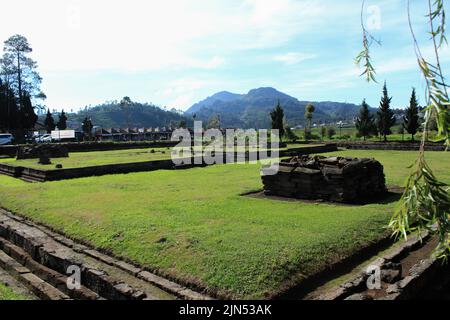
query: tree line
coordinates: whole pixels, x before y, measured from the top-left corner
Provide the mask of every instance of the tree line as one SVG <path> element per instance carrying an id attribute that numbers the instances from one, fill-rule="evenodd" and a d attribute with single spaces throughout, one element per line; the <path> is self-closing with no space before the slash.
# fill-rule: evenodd
<path id="1" fill-rule="evenodd" d="M 14 133 L 15 137 L 19 141 L 23 140 L 27 132 L 33 129 L 38 119 L 31 101 L 37 99 L 46 99 L 45 95 L 40 89 L 40 84 L 42 80 L 37 71 L 37 63 L 28 56 L 33 51 L 26 38 L 20 35 L 15 35 L 4 41 L 3 55 L 0 60 L 0 130 Z"/>
<path id="2" fill-rule="evenodd" d="M 383 87 L 382 97 L 380 103 L 377 113 L 373 115 L 370 112 L 369 106 L 365 100 L 362 102 L 358 117 L 355 122 L 358 137 L 362 137 L 365 141 L 367 137 L 374 135 L 378 136 L 385 141 L 387 141 L 387 136 L 392 134 L 392 127 L 396 126 L 397 120 L 394 111 L 391 106 L 392 97 L 389 97 L 386 82 Z M 420 123 L 419 114 L 421 111 L 416 95 L 415 89 L 413 88 L 408 108 L 405 111 L 401 125 L 401 131 L 411 134 L 412 141 L 420 128 Z M 272 122 L 272 129 L 279 129 L 280 136 L 292 141 L 298 140 L 298 138 L 286 122 L 283 109 L 278 101 L 277 106 L 271 111 L 270 115 Z M 315 108 L 312 104 L 308 104 L 305 108 L 305 117 L 307 125 L 305 127 L 305 140 L 309 140 L 313 138 L 312 131 L 312 121 Z M 336 134 L 336 130 L 331 127 L 321 127 L 321 136 L 323 140 L 327 136 L 330 140 Z"/>
<path id="3" fill-rule="evenodd" d="M 20 143 L 24 142 L 26 137 L 30 135 L 34 128 L 39 124 L 49 133 L 57 128 L 61 130 L 67 129 L 67 116 L 63 109 L 60 114 L 57 122 L 48 108 L 44 122 L 38 124 L 39 118 L 35 111 L 37 109 L 44 109 L 35 101 L 45 100 L 46 96 L 41 90 L 40 86 L 42 79 L 37 70 L 37 62 L 30 57 L 30 53 L 33 51 L 26 37 L 17 34 L 10 37 L 4 43 L 3 54 L 0 60 L 0 132 L 8 132 L 14 135 L 16 142 Z M 82 127 L 86 134 L 90 133 L 93 126 L 91 120 L 86 117 L 83 122 Z"/>
<path id="4" fill-rule="evenodd" d="M 392 134 L 392 128 L 397 122 L 394 112 L 391 107 L 392 97 L 389 97 L 386 82 L 383 87 L 383 94 L 380 103 L 378 112 L 374 115 L 370 114 L 369 107 L 365 100 L 363 100 L 358 118 L 356 120 L 356 128 L 359 136 L 366 140 L 366 138 L 372 135 L 379 135 L 386 143 L 388 135 Z M 420 127 L 419 116 L 420 109 L 415 90 L 413 88 L 409 105 L 402 120 L 401 127 L 401 131 L 411 134 L 412 141 L 414 141 L 414 137 L 417 133 Z"/>

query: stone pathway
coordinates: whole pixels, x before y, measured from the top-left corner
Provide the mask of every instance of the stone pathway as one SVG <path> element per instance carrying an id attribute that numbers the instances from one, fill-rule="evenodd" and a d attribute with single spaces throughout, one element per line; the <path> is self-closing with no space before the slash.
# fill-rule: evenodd
<path id="1" fill-rule="evenodd" d="M 129 263 L 101 253 L 87 246 L 75 242 L 44 227 L 0 209 L 0 267 L 6 271 L 19 282 L 40 299 L 59 300 L 75 299 L 90 300 L 108 299 L 115 300 L 161 300 L 184 299 L 211 299 L 207 296 L 196 292 Z M 80 283 L 76 282 L 78 278 Z"/>

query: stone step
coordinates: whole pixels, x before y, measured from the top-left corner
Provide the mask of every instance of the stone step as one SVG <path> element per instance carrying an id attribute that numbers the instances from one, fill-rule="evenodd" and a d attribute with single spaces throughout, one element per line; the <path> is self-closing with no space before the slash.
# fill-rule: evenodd
<path id="1" fill-rule="evenodd" d="M 306 299 L 319 300 L 400 300 L 422 298 L 420 294 L 428 285 L 437 279 L 448 273 L 448 268 L 442 268 L 441 264 L 436 258 L 431 256 L 434 248 L 435 248 L 438 240 L 427 231 L 423 231 L 420 235 L 417 234 L 411 235 L 408 241 L 401 240 L 388 249 L 364 262 L 357 268 L 357 272 L 346 275 L 339 275 L 337 279 L 342 279 L 347 278 L 347 280 L 340 280 L 340 284 L 332 287 L 325 286 L 320 288 L 306 296 Z M 368 267 L 380 269 L 380 288 L 368 289 L 367 282 L 372 273 L 367 273 Z M 330 283 L 337 282 L 332 280 Z"/>
<path id="2" fill-rule="evenodd" d="M 69 290 L 67 286 L 67 281 L 68 277 L 42 265 L 33 259 L 29 254 L 19 247 L 0 237 L 0 249 L 9 256 L 22 265 L 30 270 L 33 274 L 72 298 L 79 300 L 97 300 L 102 298 L 99 295 L 83 286 L 78 289 Z"/>
<path id="3" fill-rule="evenodd" d="M 0 283 L 9 289 L 14 293 L 17 294 L 19 299 L 30 300 L 38 300 L 38 297 L 27 287 L 21 282 L 19 281 L 15 278 L 7 271 L 1 267 L 0 268 Z"/>
<path id="4" fill-rule="evenodd" d="M 211 299 L 209 297 L 166 279 L 147 270 L 97 251 L 90 247 L 80 244 L 49 229 L 0 209 L 0 236 L 4 239 L 3 243 L 17 258 L 40 272 L 48 273 L 55 272 L 52 278 L 59 285 L 63 283 L 61 276 L 67 278 L 69 268 L 79 268 L 82 286 L 91 294 L 73 294 L 69 295 L 75 299 L 86 298 L 92 299 L 101 297 L 106 299 L 119 300 L 140 300 L 144 299 L 161 300 L 168 300 L 180 298 L 185 299 Z"/>
<path id="5" fill-rule="evenodd" d="M 4 252 L 0 250 L 0 267 L 7 271 L 22 283 L 28 288 L 39 298 L 45 300 L 68 300 L 71 298 L 58 289 L 51 285 L 32 273 L 30 270 L 22 265 Z"/>

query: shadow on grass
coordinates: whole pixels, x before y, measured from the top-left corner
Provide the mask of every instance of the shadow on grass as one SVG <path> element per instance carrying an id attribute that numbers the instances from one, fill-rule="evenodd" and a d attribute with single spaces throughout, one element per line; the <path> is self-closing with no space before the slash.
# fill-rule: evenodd
<path id="1" fill-rule="evenodd" d="M 397 186 L 387 186 L 388 191 L 384 194 L 375 196 L 370 198 L 371 199 L 365 198 L 360 199 L 356 202 L 348 203 L 334 202 L 326 200 L 319 199 L 315 200 L 304 199 L 285 197 L 267 194 L 262 190 L 256 190 L 247 192 L 240 195 L 243 196 L 259 199 L 272 200 L 288 202 L 298 202 L 308 204 L 325 204 L 343 206 L 362 206 L 372 204 L 376 204 L 387 205 L 395 203 L 399 201 L 403 193 L 404 188 Z"/>

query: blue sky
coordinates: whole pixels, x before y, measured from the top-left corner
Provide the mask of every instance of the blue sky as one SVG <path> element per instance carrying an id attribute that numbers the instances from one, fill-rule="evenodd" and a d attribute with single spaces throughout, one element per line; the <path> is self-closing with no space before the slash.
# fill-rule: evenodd
<path id="1" fill-rule="evenodd" d="M 128 1 L 78 0 L 61 1 L 55 0 L 19 0 L 2 4 L 2 11 L 11 12 L 25 8 L 24 18 L 20 21 L 12 15 L 2 17 L 0 40 L 4 41 L 11 35 L 17 33 L 25 35 L 34 49 L 33 58 L 38 61 L 40 74 L 43 78 L 42 88 L 49 98 L 44 103 L 52 109 L 74 110 L 109 100 L 117 100 L 126 95 L 135 100 L 185 110 L 194 103 L 219 91 L 225 90 L 243 94 L 256 87 L 272 86 L 301 100 L 350 102 L 359 103 L 366 97 L 370 105 L 377 107 L 380 98 L 382 82 L 387 81 L 394 107 L 406 107 L 413 86 L 417 88 L 422 103 L 424 87 L 416 65 L 412 42 L 407 23 L 406 0 L 367 1 L 364 21 L 374 35 L 382 41 L 382 47 L 373 47 L 373 57 L 378 73 L 379 84 L 368 84 L 358 76 L 361 71 L 352 61 L 361 48 L 360 0 L 166 0 Z M 424 10 L 425 0 L 411 0 L 414 25 L 426 55 L 431 53 L 425 27 Z M 449 50 L 443 49 L 443 59 L 446 67 L 450 60 Z"/>

